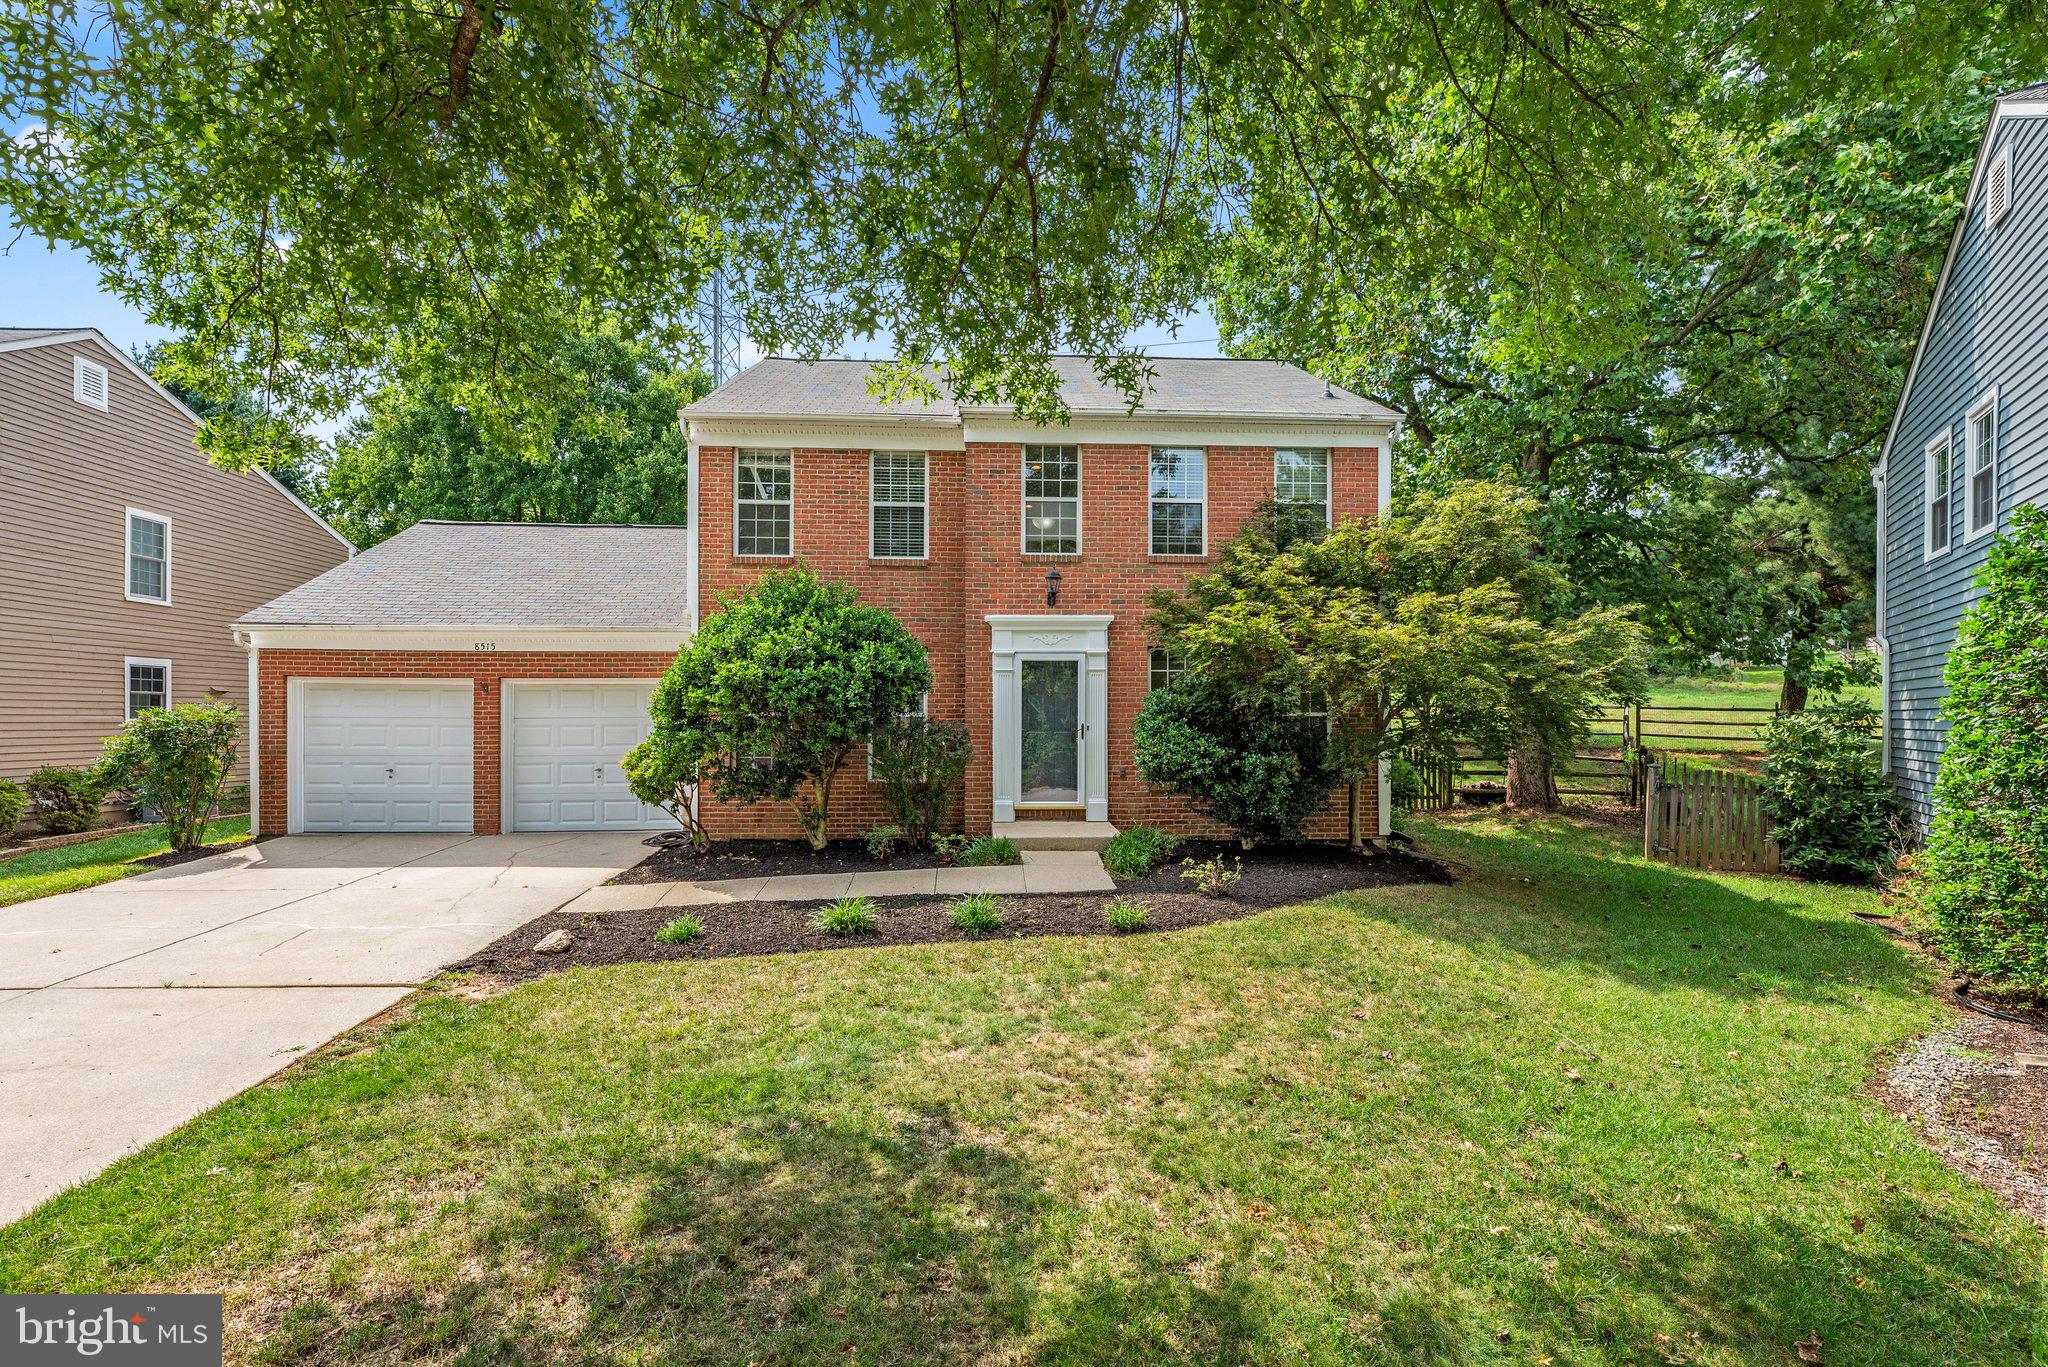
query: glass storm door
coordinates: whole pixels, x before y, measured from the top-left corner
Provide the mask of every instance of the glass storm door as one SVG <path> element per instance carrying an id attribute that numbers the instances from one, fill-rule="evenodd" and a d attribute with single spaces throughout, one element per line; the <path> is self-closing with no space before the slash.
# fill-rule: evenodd
<path id="1" fill-rule="evenodd" d="M 1081 661 L 1074 659 L 1025 659 L 1018 662 L 1020 783 L 1018 799 L 1019 805 L 1076 805 L 1080 804 L 1081 688 Z"/>

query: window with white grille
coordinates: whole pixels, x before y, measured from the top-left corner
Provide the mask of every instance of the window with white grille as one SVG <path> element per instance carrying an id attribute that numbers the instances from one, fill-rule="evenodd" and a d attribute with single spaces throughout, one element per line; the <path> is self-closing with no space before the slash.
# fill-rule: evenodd
<path id="1" fill-rule="evenodd" d="M 1984 394 L 1970 412 L 1966 424 L 1965 500 L 1966 512 L 1966 538 L 1974 538 L 1993 531 L 1997 520 L 1998 404 L 1996 389 Z"/>
<path id="2" fill-rule="evenodd" d="M 1322 449 L 1281 449 L 1275 450 L 1275 498 L 1284 503 L 1292 503 L 1315 509 L 1327 526 L 1331 519 L 1329 484 L 1329 451 Z"/>
<path id="3" fill-rule="evenodd" d="M 1202 448 L 1152 448 L 1149 459 L 1150 554 L 1199 556 L 1205 554 L 1206 453 Z"/>
<path id="4" fill-rule="evenodd" d="M 143 712 L 168 706 L 170 702 L 171 661 L 158 659 L 127 658 L 125 662 L 126 672 L 126 718 L 131 720 Z"/>
<path id="5" fill-rule="evenodd" d="M 77 402 L 104 412 L 109 408 L 109 378 L 106 366 L 81 356 L 74 356 L 74 397 Z"/>
<path id="6" fill-rule="evenodd" d="M 739 555 L 782 557 L 792 555 L 792 453 L 788 450 L 762 450 L 740 449 L 735 452 L 735 553 Z"/>
<path id="7" fill-rule="evenodd" d="M 928 520 L 928 484 L 927 455 L 922 452 L 877 452 L 871 454 L 870 557 L 892 559 L 922 559 L 927 556 Z"/>
<path id="8" fill-rule="evenodd" d="M 1987 169 L 1986 184 L 1987 222 L 1997 225 L 2011 209 L 2012 192 L 2011 147 L 2000 150 Z"/>
<path id="9" fill-rule="evenodd" d="M 1925 555 L 1929 558 L 1946 553 L 1950 549 L 1952 508 L 1952 445 L 1950 435 L 1945 432 L 1925 447 Z"/>
<path id="10" fill-rule="evenodd" d="M 170 558 L 171 554 L 171 524 L 170 519 L 128 508 L 126 544 L 126 597 L 133 601 L 167 603 L 171 602 Z"/>
<path id="11" fill-rule="evenodd" d="M 1148 691 L 1168 686 L 1184 676 L 1187 672 L 1183 658 L 1168 649 L 1154 646 L 1149 649 Z"/>
<path id="12" fill-rule="evenodd" d="M 1080 483 L 1078 449 L 1072 446 L 1025 445 L 1024 449 L 1024 526 L 1023 549 L 1026 554 L 1078 554 L 1080 547 Z"/>

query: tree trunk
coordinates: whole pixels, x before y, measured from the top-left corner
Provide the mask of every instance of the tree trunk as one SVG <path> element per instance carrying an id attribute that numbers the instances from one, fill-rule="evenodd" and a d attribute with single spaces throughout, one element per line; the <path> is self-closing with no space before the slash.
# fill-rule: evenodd
<path id="1" fill-rule="evenodd" d="M 1546 744 L 1539 739 L 1530 738 L 1518 745 L 1508 758 L 1506 781 L 1506 802 L 1509 807 L 1540 811 L 1553 811 L 1559 807 L 1560 801 L 1553 770 L 1552 757 Z"/>
<path id="2" fill-rule="evenodd" d="M 1362 793 L 1360 781 L 1353 779 L 1347 784 L 1347 830 L 1349 847 L 1354 852 L 1362 852 L 1364 845 L 1361 806 Z"/>
<path id="3" fill-rule="evenodd" d="M 1780 710 L 1785 713 L 1795 713 L 1804 711 L 1808 696 L 1808 689 L 1805 683 L 1794 681 L 1791 671 L 1787 670 L 1782 683 L 1779 704 Z"/>

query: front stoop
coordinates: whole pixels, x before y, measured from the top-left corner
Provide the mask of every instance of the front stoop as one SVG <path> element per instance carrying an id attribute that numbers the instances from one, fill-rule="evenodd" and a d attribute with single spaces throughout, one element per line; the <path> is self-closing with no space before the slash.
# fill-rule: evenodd
<path id="1" fill-rule="evenodd" d="M 1110 822 L 1059 820 L 1025 820 L 992 823 L 991 835 L 1011 839 L 1020 850 L 1069 850 L 1101 852 L 1120 831 Z"/>

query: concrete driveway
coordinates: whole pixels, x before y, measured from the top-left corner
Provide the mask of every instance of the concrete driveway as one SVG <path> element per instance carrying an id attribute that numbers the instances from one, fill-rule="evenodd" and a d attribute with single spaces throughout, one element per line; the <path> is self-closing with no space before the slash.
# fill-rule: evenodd
<path id="1" fill-rule="evenodd" d="M 554 910 L 647 854 L 638 834 L 598 832 L 478 836 L 396 834 L 286 837 L 82 891 L 0 909 L 0 1223 L 4 1223 L 291 1063 L 296 1057 L 396 1002 L 439 970 L 535 917 Z"/>

